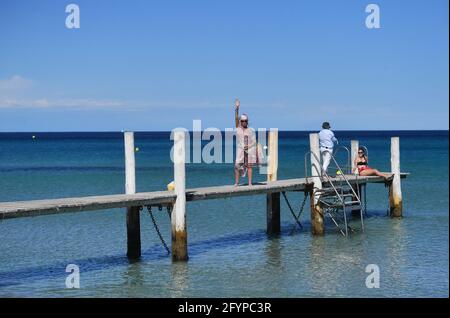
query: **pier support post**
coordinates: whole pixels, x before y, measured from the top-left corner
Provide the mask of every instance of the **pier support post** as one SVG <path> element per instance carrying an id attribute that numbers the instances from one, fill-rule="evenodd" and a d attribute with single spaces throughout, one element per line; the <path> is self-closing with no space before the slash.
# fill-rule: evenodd
<path id="1" fill-rule="evenodd" d="M 140 225 L 140 206 L 134 206 L 132 207 L 128 207 L 126 211 L 127 237 L 127 258 L 134 259 L 141 257 L 141 248 Z M 125 190 L 126 194 L 133 194 L 136 192 L 135 175 L 135 157 L 134 136 L 134 132 L 124 132 L 125 156 Z"/>
<path id="2" fill-rule="evenodd" d="M 274 192 L 276 193 L 271 193 L 267 194 L 267 234 L 270 235 L 276 235 L 280 233 L 281 232 L 280 219 L 280 193 L 278 192 Z"/>
<path id="3" fill-rule="evenodd" d="M 173 151 L 174 173 L 174 177 L 176 200 L 172 210 L 171 220 L 172 240 L 172 261 L 188 261 L 186 221 L 186 205 L 185 182 L 185 165 L 186 143 L 186 136 L 187 132 L 183 130 L 176 130 L 173 132 L 174 146 Z"/>
<path id="4" fill-rule="evenodd" d="M 351 170 L 352 172 L 357 168 L 355 164 L 355 159 L 356 159 L 358 155 L 359 145 L 359 141 L 357 140 L 351 140 Z M 353 185 L 352 187 L 355 192 L 361 196 L 362 189 L 361 185 L 359 185 L 359 189 L 357 185 Z M 356 209 L 358 210 L 352 210 L 352 214 L 353 216 L 360 215 L 361 209 Z M 354 198 L 353 196 L 353 200 L 356 200 L 355 196 Z M 360 201 L 361 199 L 361 197 L 360 196 Z"/>
<path id="5" fill-rule="evenodd" d="M 321 173 L 321 169 L 320 158 L 319 139 L 319 135 L 316 133 L 312 133 L 308 136 L 310 137 L 311 163 L 311 174 L 314 185 L 312 186 L 315 188 L 320 189 L 322 188 Z M 314 189 L 310 189 L 311 215 L 312 235 L 324 235 L 324 227 L 323 208 L 320 203 L 319 198 L 320 194 L 314 193 Z"/>
<path id="6" fill-rule="evenodd" d="M 281 232 L 280 219 L 280 195 L 279 191 L 274 193 L 267 193 L 267 235 L 276 235 Z M 269 131 L 268 142 L 269 146 L 268 148 L 269 162 L 268 160 L 267 182 L 276 181 L 277 179 L 278 157 L 278 129 L 272 129 Z"/>
<path id="7" fill-rule="evenodd" d="M 359 141 L 357 140 L 351 140 L 351 166 L 352 172 L 355 168 L 356 169 L 355 161 L 358 155 L 359 143 Z"/>
<path id="8" fill-rule="evenodd" d="M 399 137 L 391 137 L 391 171 L 394 175 L 392 182 L 389 187 L 389 197 L 390 215 L 393 217 L 402 217 L 402 199 L 400 169 L 400 144 Z"/>
<path id="9" fill-rule="evenodd" d="M 278 158 L 278 130 L 276 129 L 272 129 L 269 131 L 268 142 L 268 155 L 267 180 L 268 182 L 275 181 L 277 180 Z"/>

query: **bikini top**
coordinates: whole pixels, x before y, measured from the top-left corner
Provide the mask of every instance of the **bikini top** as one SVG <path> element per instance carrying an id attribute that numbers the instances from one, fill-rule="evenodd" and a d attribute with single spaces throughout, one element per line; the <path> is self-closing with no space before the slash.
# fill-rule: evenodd
<path id="1" fill-rule="evenodd" d="M 359 162 L 357 163 L 358 167 L 360 165 L 367 165 L 367 162 L 365 161 L 363 162 Z"/>

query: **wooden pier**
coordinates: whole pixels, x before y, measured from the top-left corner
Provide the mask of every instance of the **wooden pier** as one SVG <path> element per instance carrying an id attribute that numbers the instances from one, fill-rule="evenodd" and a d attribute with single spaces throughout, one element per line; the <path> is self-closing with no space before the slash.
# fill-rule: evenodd
<path id="1" fill-rule="evenodd" d="M 174 132 L 174 169 L 175 191 L 160 191 L 135 193 L 134 141 L 133 133 L 125 132 L 126 193 L 122 194 L 41 200 L 6 202 L 0 202 L 0 220 L 24 217 L 30 217 L 43 215 L 69 213 L 118 208 L 126 208 L 127 238 L 127 254 L 129 258 L 139 258 L 141 254 L 140 227 L 139 218 L 140 208 L 147 206 L 166 206 L 170 208 L 172 227 L 172 257 L 175 261 L 188 259 L 187 244 L 186 213 L 185 207 L 186 202 L 202 200 L 216 199 L 265 194 L 267 198 L 267 233 L 271 235 L 280 233 L 280 193 L 293 191 L 309 193 L 310 198 L 312 233 L 318 235 L 324 234 L 323 214 L 313 191 L 314 188 L 328 187 L 327 182 L 322 182 L 315 171 L 319 163 L 311 156 L 311 177 L 304 178 L 277 180 L 278 150 L 277 132 L 269 134 L 269 153 L 275 154 L 269 162 L 269 168 L 268 181 L 247 186 L 238 186 L 228 185 L 185 189 L 185 156 L 185 132 Z M 402 216 L 400 179 L 407 177 L 408 173 L 400 173 L 399 156 L 399 141 L 393 138 L 392 155 L 393 178 L 389 183 L 389 202 L 392 216 Z M 351 185 L 364 185 L 370 183 L 385 183 L 384 178 L 373 176 L 359 176 L 346 174 L 345 177 Z M 312 152 L 318 153 L 317 134 L 310 134 Z M 331 182 L 340 180 L 344 176 L 336 176 Z"/>
<path id="2" fill-rule="evenodd" d="M 58 214 L 131 207 L 136 206 L 164 206 L 173 205 L 177 195 L 171 191 L 156 191 L 154 192 L 144 192 L 133 194 L 122 194 L 68 198 L 6 202 L 0 202 L 0 219 L 7 219 L 23 217 L 32 217 L 44 215 Z M 299 178 L 274 181 L 269 183 L 265 182 L 254 184 L 251 186 L 243 185 L 236 187 L 230 185 L 194 188 L 186 190 L 186 201 L 194 201 L 237 197 L 273 193 L 277 193 L 295 191 L 308 192 L 312 185 L 312 178 L 307 182 L 305 178 Z M 368 177 L 358 177 L 359 184 L 370 183 L 384 183 L 381 177 L 370 176 Z M 352 175 L 347 175 L 348 180 L 352 183 L 356 183 L 356 177 Z M 400 178 L 406 178 L 408 174 L 403 172 Z"/>

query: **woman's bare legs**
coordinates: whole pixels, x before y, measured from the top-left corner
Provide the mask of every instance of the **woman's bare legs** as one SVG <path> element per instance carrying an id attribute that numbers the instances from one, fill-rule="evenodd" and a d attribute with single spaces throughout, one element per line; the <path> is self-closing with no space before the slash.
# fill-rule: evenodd
<path id="1" fill-rule="evenodd" d="M 385 179 L 389 178 L 388 177 L 388 175 L 382 173 L 376 169 L 370 168 L 366 169 L 365 169 L 362 171 L 360 173 L 361 176 L 372 176 L 374 175 L 382 177 Z"/>
<path id="2" fill-rule="evenodd" d="M 251 186 L 252 184 L 252 167 L 250 164 L 247 168 L 248 178 L 248 185 Z M 239 169 L 235 167 L 234 172 L 235 170 L 235 182 L 234 186 L 238 186 L 240 177 L 240 171 Z"/>
<path id="3" fill-rule="evenodd" d="M 235 182 L 234 186 L 238 186 L 239 182 L 240 173 L 238 168 L 237 170 L 236 166 L 234 170 L 235 174 Z"/>

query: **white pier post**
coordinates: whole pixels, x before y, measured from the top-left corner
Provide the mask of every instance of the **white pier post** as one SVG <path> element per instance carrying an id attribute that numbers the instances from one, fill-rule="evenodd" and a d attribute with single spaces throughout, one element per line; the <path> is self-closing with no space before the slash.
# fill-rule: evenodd
<path id="1" fill-rule="evenodd" d="M 314 185 L 314 188 L 320 189 L 322 188 L 321 175 L 320 152 L 319 145 L 319 135 L 316 133 L 312 133 L 308 136 L 310 137 L 311 163 L 311 174 Z M 314 193 L 313 189 L 310 190 L 311 209 L 311 213 L 312 235 L 324 235 L 324 226 L 323 209 L 319 201 L 319 195 Z"/>
<path id="2" fill-rule="evenodd" d="M 358 156 L 359 146 L 359 141 L 357 140 L 351 140 L 351 170 L 353 173 L 354 169 L 357 169 L 355 162 L 355 160 Z M 361 196 L 363 189 L 362 185 L 360 183 L 359 188 L 356 184 L 352 186 L 352 187 L 355 192 L 355 193 L 359 193 L 360 199 L 359 197 L 361 203 L 362 201 Z M 352 211 L 352 215 L 359 215 L 361 211 L 359 210 L 361 209 L 353 209 Z M 356 200 L 356 197 L 353 197 L 353 200 Z"/>
<path id="3" fill-rule="evenodd" d="M 392 182 L 389 188 L 389 195 L 390 215 L 394 217 L 402 217 L 402 199 L 400 169 L 400 144 L 399 137 L 391 137 L 391 171 L 394 175 Z"/>
<path id="4" fill-rule="evenodd" d="M 272 235 L 276 235 L 281 232 L 280 217 L 280 192 L 275 192 L 271 193 L 268 193 L 266 197 L 267 215 L 267 234 Z M 278 158 L 278 129 L 270 129 L 268 139 L 268 143 L 269 145 L 268 150 L 269 162 L 268 160 L 267 182 L 269 183 L 277 180 Z"/>
<path id="5" fill-rule="evenodd" d="M 268 139 L 268 156 L 269 158 L 267 170 L 267 180 L 268 182 L 277 180 L 278 158 L 278 130 L 276 129 L 270 129 Z"/>
<path id="6" fill-rule="evenodd" d="M 127 207 L 126 224 L 127 222 L 127 256 L 132 259 L 139 258 L 141 254 L 140 220 L 140 206 Z M 132 194 L 136 193 L 135 170 L 135 157 L 134 136 L 134 132 L 124 132 L 125 154 L 125 190 L 126 194 Z"/>
<path id="7" fill-rule="evenodd" d="M 359 141 L 357 140 L 351 140 L 351 165 L 352 173 L 355 168 L 356 168 L 355 161 L 355 160 L 358 156 L 359 145 Z"/>
<path id="8" fill-rule="evenodd" d="M 171 219 L 172 235 L 172 261 L 188 261 L 187 241 L 186 220 L 186 205 L 185 182 L 185 166 L 186 144 L 186 136 L 187 132 L 183 130 L 176 130 L 173 132 L 174 146 L 173 156 L 174 166 L 174 178 L 176 199 L 172 213 Z"/>

